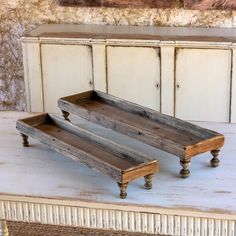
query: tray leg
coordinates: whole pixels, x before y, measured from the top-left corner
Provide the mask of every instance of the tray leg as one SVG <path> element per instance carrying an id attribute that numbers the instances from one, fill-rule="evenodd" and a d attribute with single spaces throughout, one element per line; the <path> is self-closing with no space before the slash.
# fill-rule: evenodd
<path id="1" fill-rule="evenodd" d="M 149 190 L 152 189 L 152 179 L 154 174 L 150 174 L 145 176 L 144 175 L 145 183 L 144 185 L 145 189 Z"/>
<path id="2" fill-rule="evenodd" d="M 190 172 L 189 167 L 191 162 L 188 160 L 180 160 L 180 163 L 182 167 L 182 170 L 180 171 L 180 175 L 182 178 L 186 178 L 190 176 Z"/>
<path id="3" fill-rule="evenodd" d="M 213 157 L 210 162 L 211 166 L 214 167 L 218 167 L 220 162 L 219 158 L 218 158 L 220 151 L 220 149 L 216 150 L 212 150 L 211 153 Z"/>
<path id="4" fill-rule="evenodd" d="M 24 147 L 29 147 L 28 136 L 22 133 L 21 134 L 23 141 L 22 143 Z"/>
<path id="5" fill-rule="evenodd" d="M 63 116 L 65 120 L 70 121 L 68 117 L 69 117 L 70 113 L 63 110 L 61 110 L 62 114 L 62 116 Z"/>
<path id="6" fill-rule="evenodd" d="M 118 181 L 118 185 L 120 189 L 120 198 L 125 199 L 127 196 L 127 192 L 126 191 L 128 184 L 129 183 L 119 183 Z"/>

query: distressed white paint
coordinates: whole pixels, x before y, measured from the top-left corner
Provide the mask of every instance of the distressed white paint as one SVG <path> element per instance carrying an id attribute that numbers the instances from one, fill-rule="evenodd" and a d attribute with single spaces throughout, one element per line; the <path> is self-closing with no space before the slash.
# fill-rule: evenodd
<path id="1" fill-rule="evenodd" d="M 133 47 L 159 47 L 160 41 L 158 40 L 146 40 L 128 39 L 107 39 L 106 41 L 106 45 L 109 46 L 114 46 Z"/>
<path id="2" fill-rule="evenodd" d="M 174 94 L 174 85 L 173 81 L 175 72 L 175 48 L 172 46 L 162 46 L 161 49 L 161 112 L 168 115 L 174 115 L 174 99 L 175 101 Z"/>
<path id="3" fill-rule="evenodd" d="M 94 89 L 97 90 L 104 92 L 108 91 L 107 90 L 106 65 L 106 48 L 105 44 L 94 44 L 92 45 L 93 59 L 93 71 L 94 85 Z"/>
<path id="4" fill-rule="evenodd" d="M 57 102 L 60 97 L 66 96 L 93 89 L 92 62 L 92 52 L 91 47 L 87 46 L 77 45 L 62 45 L 44 44 L 41 46 L 42 62 L 43 86 L 44 108 L 45 111 L 55 112 L 59 112 L 59 109 L 57 107 Z"/>
<path id="5" fill-rule="evenodd" d="M 25 87 L 27 102 L 27 110 L 30 111 L 35 112 L 44 110 L 43 105 L 42 83 L 41 64 L 40 44 L 38 43 L 28 42 L 30 43 L 22 43 L 22 44 L 24 63 L 25 86 Z"/>
<path id="6" fill-rule="evenodd" d="M 4 207 L 0 207 L 1 213 L 0 219 L 5 220 L 14 220 L 28 222 L 35 222 L 45 224 L 49 224 L 47 223 L 58 225 L 76 226 L 90 228 L 106 229 L 119 230 L 123 230 L 132 232 L 151 233 L 167 235 L 197 235 L 203 236 L 208 234 L 208 230 L 213 222 L 215 229 L 215 235 L 226 236 L 236 235 L 231 233 L 234 228 L 235 221 L 231 220 L 225 220 L 205 218 L 196 218 L 185 216 L 178 216 L 144 212 L 141 213 L 136 211 L 108 209 L 101 209 L 89 207 L 83 208 L 85 207 L 76 206 L 56 205 L 52 203 L 46 204 L 41 203 L 37 204 L 29 202 L 22 202 L 19 197 L 19 201 L 6 201 L 0 200 L 1 203 L 4 203 Z M 13 219 L 5 213 L 14 211 L 14 204 L 18 204 L 24 212 L 23 216 Z M 53 216 L 50 221 L 46 221 L 40 217 L 42 215 L 48 217 Z M 228 230 L 219 231 L 221 228 L 221 224 L 224 227 L 229 224 Z M 37 215 L 33 221 L 29 218 L 33 214 Z M 80 222 L 80 224 L 72 224 L 72 219 Z M 119 215 L 124 216 L 114 218 L 108 217 L 112 215 L 116 216 Z M 155 227 L 155 229 L 147 227 L 150 223 Z M 76 212 L 84 212 L 80 215 Z M 58 218 L 54 216 L 59 216 L 60 220 L 58 222 Z M 5 232 L 7 232 L 6 226 L 4 226 Z M 176 219 L 173 225 L 173 218 Z M 140 230 L 139 225 L 143 225 Z M 192 234 L 188 234 L 187 232 L 192 232 Z M 200 223 L 204 221 L 204 225 Z M 100 217 L 102 213 L 103 217 Z M 193 220 L 195 224 L 192 223 Z"/>
<path id="7" fill-rule="evenodd" d="M 176 87 L 176 92 L 175 113 L 176 117 L 187 120 L 212 121 L 225 122 L 229 122 L 230 94 L 231 58 L 231 54 L 230 50 L 202 49 L 178 49 L 176 59 L 176 79 L 175 83 Z"/>
<path id="8" fill-rule="evenodd" d="M 107 51 L 108 89 L 108 93 L 127 100 L 131 101 L 156 110 L 160 110 L 160 65 L 159 48 L 129 47 L 124 47 L 108 46 Z"/>
<path id="9" fill-rule="evenodd" d="M 236 122 L 236 49 L 232 50 L 232 65 L 233 63 L 232 68 L 232 89 L 231 94 L 232 92 L 231 107 L 231 122 Z"/>

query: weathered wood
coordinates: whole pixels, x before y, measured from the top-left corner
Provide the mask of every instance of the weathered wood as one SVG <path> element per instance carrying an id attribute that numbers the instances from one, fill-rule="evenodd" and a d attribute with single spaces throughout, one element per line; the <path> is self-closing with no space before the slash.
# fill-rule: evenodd
<path id="1" fill-rule="evenodd" d="M 149 175 L 148 175 L 144 177 L 145 179 L 145 183 L 144 187 L 148 190 L 152 189 L 152 181 L 153 175 L 151 174 Z"/>
<path id="2" fill-rule="evenodd" d="M 213 28 L 191 27 L 174 27 L 140 26 L 122 26 L 100 25 L 84 25 L 52 24 L 46 24 L 38 27 L 24 36 L 29 37 L 39 37 L 62 38 L 81 38 L 97 40 L 98 39 L 107 39 L 108 41 L 111 39 L 137 39 L 146 40 L 175 41 L 186 41 L 219 42 L 226 42 L 235 43 L 236 39 L 235 35 L 236 29 L 230 28 Z"/>
<path id="3" fill-rule="evenodd" d="M 69 115 L 69 113 L 65 111 L 62 110 L 62 114 L 65 120 L 70 121 L 68 117 Z"/>
<path id="4" fill-rule="evenodd" d="M 28 137 L 28 136 L 22 133 L 21 134 L 23 140 L 22 144 L 24 147 L 28 147 L 29 146 Z"/>
<path id="5" fill-rule="evenodd" d="M 25 137 L 29 136 L 38 140 L 60 153 L 72 159 L 77 160 L 91 168 L 95 169 L 102 173 L 114 178 L 118 182 L 122 184 L 130 181 L 150 174 L 154 174 L 158 169 L 157 160 L 152 160 L 147 156 L 103 138 L 84 129 L 76 126 L 56 116 L 45 114 L 40 114 L 40 115 L 29 118 L 18 120 L 16 128 L 23 134 L 24 142 L 26 142 Z M 44 123 L 38 121 L 44 120 Z"/>
<path id="6" fill-rule="evenodd" d="M 220 160 L 218 158 L 220 151 L 221 150 L 212 150 L 211 153 L 213 157 L 210 162 L 211 166 L 214 167 L 218 167 L 220 162 Z"/>
<path id="7" fill-rule="evenodd" d="M 181 120 L 138 105 L 98 91 L 91 91 L 59 99 L 58 106 L 63 110 L 77 115 L 90 121 L 112 129 L 116 131 L 137 139 L 143 142 L 180 157 L 181 163 L 188 163 L 193 156 L 209 151 L 220 149 L 224 143 L 224 136 L 218 133 Z M 188 177 L 190 172 L 185 164 L 181 172 L 181 176 Z"/>
<path id="8" fill-rule="evenodd" d="M 127 197 L 127 192 L 126 191 L 128 184 L 129 183 L 122 183 L 118 182 L 118 185 L 120 189 L 120 196 L 123 200 L 124 199 Z"/>
<path id="9" fill-rule="evenodd" d="M 189 167 L 191 163 L 190 161 L 185 160 L 181 160 L 180 163 L 182 167 L 182 170 L 180 171 L 180 175 L 182 178 L 186 178 L 189 177 L 190 173 Z"/>

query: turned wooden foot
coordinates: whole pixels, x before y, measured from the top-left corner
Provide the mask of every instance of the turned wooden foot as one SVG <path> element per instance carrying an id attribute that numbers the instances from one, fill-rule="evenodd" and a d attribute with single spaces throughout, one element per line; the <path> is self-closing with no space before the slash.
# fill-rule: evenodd
<path id="1" fill-rule="evenodd" d="M 7 223 L 6 221 L 2 221 L 1 224 L 0 231 L 0 235 L 5 236 L 9 236 L 9 233 Z"/>
<path id="2" fill-rule="evenodd" d="M 24 147 L 29 147 L 28 136 L 22 133 L 21 134 L 23 141 L 22 143 Z"/>
<path id="3" fill-rule="evenodd" d="M 63 116 L 65 120 L 70 121 L 68 117 L 69 117 L 70 113 L 62 110 L 61 109 L 62 115 Z"/>
<path id="4" fill-rule="evenodd" d="M 220 162 L 219 158 L 218 158 L 220 151 L 221 150 L 212 150 L 211 153 L 213 157 L 210 162 L 211 166 L 214 167 L 218 167 Z"/>
<path id="5" fill-rule="evenodd" d="M 182 178 L 186 178 L 190 176 L 190 170 L 188 169 L 190 165 L 191 162 L 188 160 L 181 160 L 180 163 L 182 167 L 182 170 L 180 171 L 180 175 Z"/>
<path id="6" fill-rule="evenodd" d="M 125 199 L 127 196 L 127 192 L 126 191 L 128 184 L 129 183 L 119 183 L 118 181 L 118 185 L 120 189 L 120 198 Z"/>
<path id="7" fill-rule="evenodd" d="M 144 187 L 148 190 L 152 189 L 152 182 L 153 174 L 149 174 L 149 175 L 144 176 L 145 182 Z"/>

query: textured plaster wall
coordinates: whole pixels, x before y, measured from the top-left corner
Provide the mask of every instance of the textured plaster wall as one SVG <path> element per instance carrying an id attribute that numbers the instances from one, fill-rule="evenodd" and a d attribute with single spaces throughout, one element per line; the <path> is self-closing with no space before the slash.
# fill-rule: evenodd
<path id="1" fill-rule="evenodd" d="M 0 110 L 11 110 L 15 109 L 20 110 L 25 110 L 25 101 L 24 88 L 22 56 L 20 40 L 21 36 L 27 31 L 32 29 L 38 25 L 45 23 L 67 23 L 100 24 L 127 25 L 147 25 L 170 26 L 189 26 L 212 27 L 236 27 L 236 11 L 203 11 L 175 9 L 126 9 L 104 8 L 82 8 L 60 7 L 55 0 L 1 0 L 0 3 Z"/>

